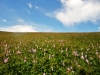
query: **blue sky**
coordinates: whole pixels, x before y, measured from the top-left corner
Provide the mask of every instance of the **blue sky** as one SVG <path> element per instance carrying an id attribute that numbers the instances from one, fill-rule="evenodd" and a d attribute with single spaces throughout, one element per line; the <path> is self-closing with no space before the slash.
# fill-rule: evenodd
<path id="1" fill-rule="evenodd" d="M 0 0 L 0 31 L 20 32 L 99 32 L 100 30 L 100 1 L 98 0 Z"/>

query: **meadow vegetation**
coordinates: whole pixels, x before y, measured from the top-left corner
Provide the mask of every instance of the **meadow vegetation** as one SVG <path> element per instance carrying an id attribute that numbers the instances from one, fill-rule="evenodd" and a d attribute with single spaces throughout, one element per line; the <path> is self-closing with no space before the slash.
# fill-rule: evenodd
<path id="1" fill-rule="evenodd" d="M 99 75 L 100 73 L 100 34 L 99 32 L 91 33 L 16 33 L 4 32 L 0 32 L 0 75 Z"/>

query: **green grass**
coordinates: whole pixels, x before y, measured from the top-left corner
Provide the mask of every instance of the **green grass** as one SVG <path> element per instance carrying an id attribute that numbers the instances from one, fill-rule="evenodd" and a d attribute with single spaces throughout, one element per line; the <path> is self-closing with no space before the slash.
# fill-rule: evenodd
<path id="1" fill-rule="evenodd" d="M 44 74 L 49 75 L 99 75 L 100 73 L 100 33 L 78 33 L 16 33 L 0 32 L 0 75 L 46 75 Z M 5 63 L 4 60 L 8 58 L 8 59 Z"/>

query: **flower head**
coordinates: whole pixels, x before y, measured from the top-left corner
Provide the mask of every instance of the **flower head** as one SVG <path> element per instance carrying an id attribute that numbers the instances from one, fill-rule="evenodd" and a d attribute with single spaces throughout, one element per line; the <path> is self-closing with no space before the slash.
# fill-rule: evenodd
<path id="1" fill-rule="evenodd" d="M 24 59 L 24 64 L 26 61 L 26 59 Z"/>
<path id="2" fill-rule="evenodd" d="M 32 49 L 33 53 L 36 53 L 37 52 L 36 49 Z"/>
<path id="3" fill-rule="evenodd" d="M 7 63 L 9 58 L 9 57 L 5 59 L 4 58 L 4 63 Z"/>
<path id="4" fill-rule="evenodd" d="M 21 52 L 19 51 L 17 51 L 17 54 L 21 54 Z"/>

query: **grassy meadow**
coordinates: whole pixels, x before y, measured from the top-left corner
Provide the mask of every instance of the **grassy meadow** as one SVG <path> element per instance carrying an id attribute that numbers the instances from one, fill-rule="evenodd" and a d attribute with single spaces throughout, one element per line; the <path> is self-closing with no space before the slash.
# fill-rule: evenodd
<path id="1" fill-rule="evenodd" d="M 100 34 L 99 32 L 89 33 L 16 33 L 4 32 L 0 32 L 0 75 L 100 75 Z"/>

